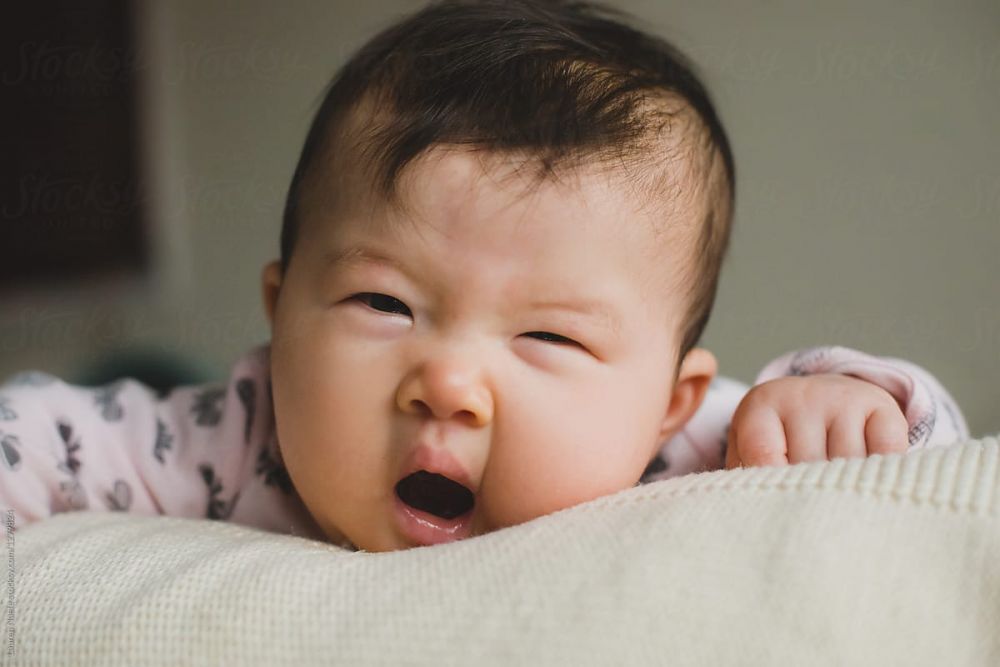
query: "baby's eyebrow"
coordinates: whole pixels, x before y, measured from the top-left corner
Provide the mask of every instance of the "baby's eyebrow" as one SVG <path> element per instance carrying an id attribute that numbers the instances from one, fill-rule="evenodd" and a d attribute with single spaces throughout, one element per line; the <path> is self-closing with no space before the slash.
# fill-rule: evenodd
<path id="1" fill-rule="evenodd" d="M 576 314 L 581 314 L 595 320 L 617 335 L 621 330 L 622 318 L 618 309 L 606 301 L 590 298 L 578 298 L 569 300 L 547 299 L 536 299 L 526 305 L 533 310 L 558 310 Z M 360 245 L 352 245 L 341 249 L 327 251 L 324 256 L 324 262 L 327 267 L 339 264 L 352 264 L 362 262 L 385 263 L 411 278 L 416 277 L 403 262 L 382 251 L 372 247 Z"/>
<path id="2" fill-rule="evenodd" d="M 324 256 L 324 265 L 329 266 L 340 264 L 352 264 L 360 262 L 381 263 L 387 264 L 408 275 L 412 275 L 403 263 L 395 258 L 377 249 L 365 246 L 353 245 L 341 249 L 327 251 Z"/>

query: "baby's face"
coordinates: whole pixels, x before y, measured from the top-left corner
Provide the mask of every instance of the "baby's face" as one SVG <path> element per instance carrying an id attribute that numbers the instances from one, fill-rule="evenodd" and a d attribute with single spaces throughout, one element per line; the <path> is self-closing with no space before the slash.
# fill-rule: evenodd
<path id="1" fill-rule="evenodd" d="M 657 449 L 698 407 L 716 366 L 706 350 L 689 353 L 676 387 L 672 383 L 682 301 L 666 288 L 684 251 L 655 236 L 649 216 L 636 210 L 629 190 L 598 174 L 580 174 L 569 184 L 544 184 L 528 195 L 519 180 L 494 169 L 487 173 L 472 153 L 435 149 L 409 166 L 402 195 L 407 213 L 361 204 L 328 217 L 308 210 L 288 273 L 282 279 L 276 262 L 264 268 L 265 303 L 272 326 L 272 384 L 278 439 L 287 470 L 305 505 L 333 542 L 346 538 L 366 551 L 388 551 L 484 534 L 634 486 Z M 418 470 L 439 474 L 465 485 L 471 496 L 446 485 L 421 485 Z"/>

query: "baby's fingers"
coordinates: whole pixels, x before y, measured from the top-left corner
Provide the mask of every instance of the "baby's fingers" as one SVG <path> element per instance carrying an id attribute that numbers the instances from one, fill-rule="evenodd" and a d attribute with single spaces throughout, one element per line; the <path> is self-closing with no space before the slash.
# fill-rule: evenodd
<path id="1" fill-rule="evenodd" d="M 868 454 L 886 454 L 904 452 L 908 449 L 908 424 L 905 417 L 897 405 L 876 409 L 868 418 L 864 430 Z"/>
<path id="2" fill-rule="evenodd" d="M 778 414 L 773 409 L 761 407 L 756 409 L 742 411 L 738 410 L 732 424 L 727 452 L 727 467 L 774 466 L 787 465 L 787 446 L 783 424 Z"/>
<path id="3" fill-rule="evenodd" d="M 827 430 L 824 419 L 818 414 L 812 414 L 807 411 L 786 414 L 783 419 L 784 428 L 787 442 L 787 459 L 789 464 L 827 460 Z"/>
<path id="4" fill-rule="evenodd" d="M 826 449 L 828 458 L 832 460 L 836 458 L 864 458 L 866 454 L 866 414 L 862 411 L 844 410 L 841 414 L 837 415 L 830 426 L 827 435 Z"/>

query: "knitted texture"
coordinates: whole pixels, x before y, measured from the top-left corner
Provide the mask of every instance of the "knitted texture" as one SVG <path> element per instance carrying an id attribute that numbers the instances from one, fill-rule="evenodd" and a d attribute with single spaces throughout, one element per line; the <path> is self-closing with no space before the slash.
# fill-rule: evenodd
<path id="1" fill-rule="evenodd" d="M 8 654 L 5 632 L 0 665 L 496 665 L 527 664 L 571 666 L 625 664 L 1000 665 L 1000 441 L 989 437 L 959 445 L 870 458 L 694 474 L 637 487 L 516 526 L 460 542 L 388 553 L 349 552 L 331 545 L 220 522 L 93 512 L 57 515 L 17 532 L 7 550 L 15 555 L 14 655 Z"/>

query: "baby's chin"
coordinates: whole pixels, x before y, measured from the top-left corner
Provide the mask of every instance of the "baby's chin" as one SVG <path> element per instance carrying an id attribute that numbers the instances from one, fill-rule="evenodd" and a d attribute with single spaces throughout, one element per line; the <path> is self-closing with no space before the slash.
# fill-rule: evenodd
<path id="1" fill-rule="evenodd" d="M 357 550 L 359 547 L 342 532 L 331 523 L 326 521 L 317 520 L 317 523 L 325 537 L 326 542 L 350 550 Z"/>

